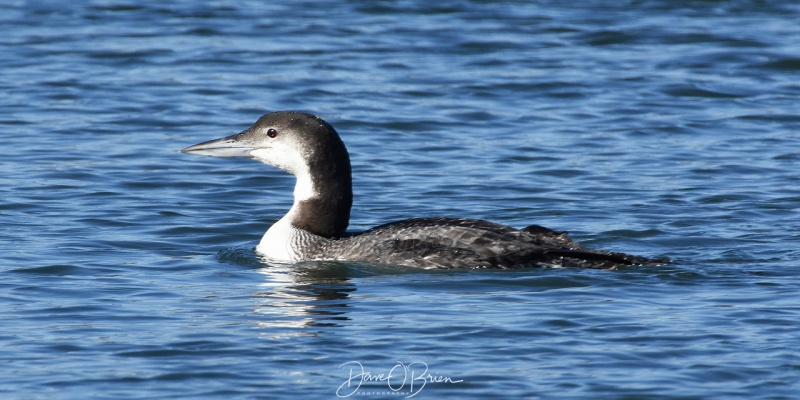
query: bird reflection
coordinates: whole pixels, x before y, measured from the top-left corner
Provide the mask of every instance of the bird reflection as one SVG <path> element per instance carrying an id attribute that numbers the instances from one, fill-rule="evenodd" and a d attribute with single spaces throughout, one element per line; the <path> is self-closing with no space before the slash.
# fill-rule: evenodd
<path id="1" fill-rule="evenodd" d="M 309 262 L 293 264 L 264 264 L 258 271 L 266 276 L 265 281 L 259 285 L 259 290 L 253 295 L 256 302 L 254 310 L 260 317 L 258 323 L 261 327 L 270 328 L 265 334 L 275 337 L 314 335 L 315 332 L 296 328 L 323 327 L 340 327 L 350 319 L 347 314 L 350 303 L 350 294 L 356 291 L 356 287 L 350 280 L 353 274 L 346 264 L 330 262 Z"/>

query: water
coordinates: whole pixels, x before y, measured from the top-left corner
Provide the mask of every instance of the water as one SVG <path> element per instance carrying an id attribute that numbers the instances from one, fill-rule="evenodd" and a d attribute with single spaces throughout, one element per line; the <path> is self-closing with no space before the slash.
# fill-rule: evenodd
<path id="1" fill-rule="evenodd" d="M 649 1 L 641 2 L 505 2 L 453 1 L 246 2 L 18 1 L 2 5 L 0 49 L 1 224 L 0 397 L 9 399 L 126 398 L 416 398 L 737 398 L 790 399 L 800 392 L 799 187 L 800 135 L 800 6 L 762 2 Z M 603 271 L 574 269 L 430 272 L 342 263 L 263 265 L 252 250 L 262 234 L 291 204 L 292 177 L 252 161 L 195 157 L 178 153 L 185 146 L 243 130 L 268 110 L 293 109 L 317 113 L 336 126 L 351 151 L 355 177 L 354 231 L 399 218 L 440 215 L 481 218 L 516 226 L 534 223 L 569 231 L 588 246 L 676 260 L 671 266 Z"/>

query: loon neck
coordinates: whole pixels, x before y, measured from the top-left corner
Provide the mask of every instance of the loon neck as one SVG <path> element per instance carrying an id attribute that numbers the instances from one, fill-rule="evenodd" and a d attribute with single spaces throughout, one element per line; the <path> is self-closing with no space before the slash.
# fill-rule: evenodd
<path id="1" fill-rule="evenodd" d="M 340 153 L 335 161 L 326 156 L 321 160 L 312 160 L 305 171 L 296 173 L 297 180 L 294 192 L 294 202 L 292 207 L 284 218 L 295 228 L 320 236 L 328 238 L 337 238 L 342 236 L 347 229 L 352 203 L 352 185 L 349 158 L 345 150 L 343 157 Z"/>

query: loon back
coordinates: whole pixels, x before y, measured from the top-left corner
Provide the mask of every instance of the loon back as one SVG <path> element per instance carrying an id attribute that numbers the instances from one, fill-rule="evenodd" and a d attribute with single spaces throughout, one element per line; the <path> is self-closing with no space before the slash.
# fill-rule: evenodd
<path id="1" fill-rule="evenodd" d="M 416 218 L 385 224 L 351 236 L 331 241 L 324 251 L 325 255 L 340 259 L 427 268 L 500 268 L 505 269 L 535 267 L 578 267 L 612 269 L 625 265 L 659 265 L 665 261 L 600 250 L 590 250 L 571 240 L 565 232 L 558 232 L 535 224 L 520 230 L 508 226 L 481 220 L 457 218 Z"/>
<path id="2" fill-rule="evenodd" d="M 294 202 L 290 210 L 265 233 L 255 250 L 263 256 L 280 261 L 329 260 L 373 262 L 428 268 L 519 268 L 539 266 L 550 267 L 572 266 L 608 269 L 623 265 L 654 265 L 666 262 L 619 253 L 587 249 L 570 239 L 566 234 L 534 225 L 520 230 L 481 220 L 449 218 L 418 218 L 386 224 L 356 235 L 346 235 L 352 201 L 351 171 L 348 151 L 335 129 L 321 118 L 305 113 L 286 111 L 265 114 L 252 126 L 241 133 L 187 147 L 181 152 L 218 157 L 242 157 L 251 158 L 291 173 L 297 178 L 294 193 Z"/>

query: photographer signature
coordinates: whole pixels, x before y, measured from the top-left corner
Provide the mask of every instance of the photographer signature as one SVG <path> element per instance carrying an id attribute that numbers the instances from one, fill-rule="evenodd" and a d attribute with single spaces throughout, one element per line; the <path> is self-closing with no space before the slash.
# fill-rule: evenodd
<path id="1" fill-rule="evenodd" d="M 349 367 L 349 376 L 336 390 L 337 397 L 342 398 L 348 397 L 359 391 L 364 383 L 371 382 L 383 382 L 387 385 L 388 391 L 373 390 L 369 393 L 362 394 L 379 394 L 383 393 L 393 395 L 406 394 L 405 398 L 410 398 L 418 395 L 428 383 L 460 383 L 464 380 L 454 380 L 449 377 L 430 374 L 428 365 L 424 362 L 413 362 L 407 365 L 399 361 L 386 373 L 377 374 L 366 370 L 360 361 L 349 361 L 340 365 L 338 369 Z"/>

